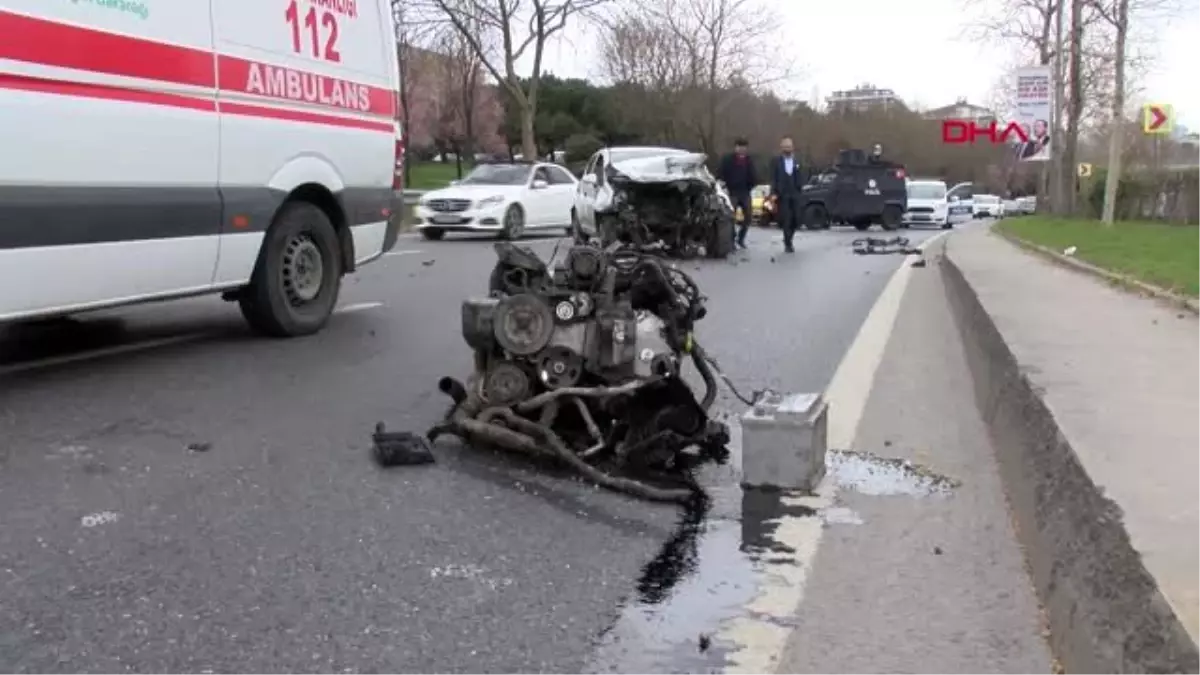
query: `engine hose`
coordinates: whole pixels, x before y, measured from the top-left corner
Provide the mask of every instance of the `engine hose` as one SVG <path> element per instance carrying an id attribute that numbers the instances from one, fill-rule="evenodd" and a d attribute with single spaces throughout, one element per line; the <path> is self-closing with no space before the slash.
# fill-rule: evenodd
<path id="1" fill-rule="evenodd" d="M 461 404 L 467 397 L 467 392 L 465 387 L 462 383 L 455 379 L 447 376 L 440 379 L 438 383 L 438 390 L 451 398 L 455 405 Z"/>
<path id="2" fill-rule="evenodd" d="M 693 341 L 690 352 L 693 363 L 703 379 L 705 384 L 706 391 L 700 405 L 703 410 L 707 412 L 714 402 L 717 395 L 717 383 L 709 364 L 705 351 L 698 343 Z"/>

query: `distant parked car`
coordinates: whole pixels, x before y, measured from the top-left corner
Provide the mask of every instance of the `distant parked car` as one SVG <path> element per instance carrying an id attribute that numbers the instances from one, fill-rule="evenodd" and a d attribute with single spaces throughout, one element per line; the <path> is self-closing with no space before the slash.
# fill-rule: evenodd
<path id="1" fill-rule="evenodd" d="M 774 221 L 773 205 L 770 195 L 770 185 L 758 185 L 753 188 L 751 192 L 751 208 L 753 221 L 763 225 L 769 225 Z"/>
<path id="2" fill-rule="evenodd" d="M 977 219 L 984 218 L 1001 218 L 1004 214 L 1004 207 L 1000 198 L 994 195 L 975 195 L 973 202 L 973 217 Z"/>

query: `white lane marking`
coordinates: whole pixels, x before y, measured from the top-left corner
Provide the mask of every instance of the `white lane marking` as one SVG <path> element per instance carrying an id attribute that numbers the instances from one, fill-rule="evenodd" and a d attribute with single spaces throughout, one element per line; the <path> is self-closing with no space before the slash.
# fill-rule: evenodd
<path id="1" fill-rule="evenodd" d="M 724 623 L 714 638 L 731 646 L 726 673 L 776 673 L 792 629 L 790 625 L 803 602 L 805 587 L 824 531 L 822 518 L 785 516 L 780 519 L 774 536 L 780 544 L 794 549 L 794 564 L 768 566 L 757 596 L 745 609 L 743 615 Z M 864 407 L 893 328 L 912 270 L 911 264 L 921 256 L 907 255 L 890 278 L 868 314 L 824 392 L 829 405 L 827 439 L 828 448 L 852 448 Z M 785 506 L 806 506 L 821 512 L 833 507 L 836 487 L 828 476 L 812 497 L 783 498 Z M 917 245 L 922 251 L 950 231 L 938 233 Z"/>
<path id="2" fill-rule="evenodd" d="M 343 314 L 350 313 L 372 309 L 383 306 L 382 302 L 362 302 L 339 307 L 334 310 L 334 314 Z"/>
<path id="3" fill-rule="evenodd" d="M 398 251 L 390 251 L 385 254 L 385 257 L 389 257 L 418 254 L 422 252 L 419 250 L 402 250 Z"/>
<path id="4" fill-rule="evenodd" d="M 66 355 L 44 358 L 0 367 L 0 376 L 54 366 L 63 365 L 149 350 L 165 346 L 190 342 L 207 337 L 208 333 L 195 333 L 119 345 Z"/>

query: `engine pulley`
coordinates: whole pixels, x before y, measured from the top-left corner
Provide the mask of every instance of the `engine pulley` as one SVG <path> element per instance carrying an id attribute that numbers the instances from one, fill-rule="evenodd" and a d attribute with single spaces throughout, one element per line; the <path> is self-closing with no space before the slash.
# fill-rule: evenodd
<path id="1" fill-rule="evenodd" d="M 569 300 L 564 300 L 557 303 L 554 310 L 555 315 L 558 320 L 565 323 L 570 321 L 576 317 L 577 311 L 575 304 Z"/>
<path id="2" fill-rule="evenodd" d="M 508 406 L 513 405 L 527 398 L 531 391 L 531 383 L 529 375 L 519 367 L 511 363 L 501 362 L 491 366 L 485 374 L 481 394 L 488 404 L 498 406 Z"/>
<path id="3" fill-rule="evenodd" d="M 506 297 L 496 306 L 494 317 L 494 327 L 496 340 L 502 348 L 512 354 L 522 356 L 530 356 L 544 349 L 549 343 L 553 334 L 555 318 L 554 313 L 546 302 L 538 296 L 530 294 L 518 294 Z"/>
<path id="4" fill-rule="evenodd" d="M 588 246 L 577 246 L 570 249 L 567 254 L 567 265 L 573 276 L 582 281 L 587 281 L 597 278 L 603 268 L 601 251 Z"/>
<path id="5" fill-rule="evenodd" d="M 560 346 L 548 348 L 538 359 L 538 377 L 548 389 L 555 389 L 572 386 L 578 383 L 583 373 L 584 365 L 583 358 L 576 352 L 568 348 Z"/>

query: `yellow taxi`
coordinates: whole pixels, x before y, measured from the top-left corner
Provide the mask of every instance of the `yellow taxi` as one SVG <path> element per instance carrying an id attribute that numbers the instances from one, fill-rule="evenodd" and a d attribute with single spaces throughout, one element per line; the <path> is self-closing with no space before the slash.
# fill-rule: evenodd
<path id="1" fill-rule="evenodd" d="M 752 220 L 762 225 L 770 225 L 774 219 L 774 208 L 773 199 L 769 197 L 770 185 L 760 185 L 753 188 L 751 192 L 751 200 Z"/>

